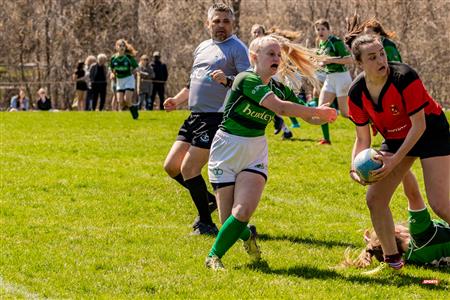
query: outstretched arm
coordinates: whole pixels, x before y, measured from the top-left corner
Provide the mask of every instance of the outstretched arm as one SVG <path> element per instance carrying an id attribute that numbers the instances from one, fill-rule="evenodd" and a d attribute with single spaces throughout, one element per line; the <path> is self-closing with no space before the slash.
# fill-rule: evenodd
<path id="1" fill-rule="evenodd" d="M 337 117 L 337 113 L 335 109 L 331 108 L 326 105 L 322 105 L 316 108 L 301 105 L 288 101 L 284 101 L 280 99 L 274 94 L 272 93 L 265 98 L 261 103 L 262 106 L 269 109 L 279 115 L 291 117 L 299 117 L 311 124 L 316 125 L 320 125 L 326 123 L 331 123 L 335 121 Z"/>

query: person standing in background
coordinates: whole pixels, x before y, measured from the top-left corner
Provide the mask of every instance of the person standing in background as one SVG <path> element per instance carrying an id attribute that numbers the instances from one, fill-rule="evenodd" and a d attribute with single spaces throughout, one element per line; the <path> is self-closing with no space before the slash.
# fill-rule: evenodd
<path id="1" fill-rule="evenodd" d="M 151 65 L 153 69 L 155 75 L 153 83 L 153 90 L 151 96 L 151 102 L 154 103 L 157 93 L 159 98 L 159 106 L 160 110 L 164 110 L 164 105 L 163 105 L 165 97 L 165 84 L 168 78 L 168 73 L 166 64 L 161 62 L 161 56 L 159 51 L 155 51 L 153 54 L 153 61 Z"/>
<path id="2" fill-rule="evenodd" d="M 102 111 L 104 109 L 106 98 L 107 83 L 106 79 L 107 73 L 107 68 L 105 64 L 107 60 L 107 56 L 102 53 L 97 56 L 97 61 L 90 69 L 90 77 L 92 93 L 93 94 L 92 101 L 92 110 L 98 110 Z M 97 101 L 100 95 L 100 101 L 98 109 L 97 107 Z"/>
<path id="3" fill-rule="evenodd" d="M 137 75 L 138 77 L 138 84 L 137 89 L 139 97 L 139 110 L 144 105 L 145 110 L 153 110 L 153 100 L 151 96 L 153 86 L 152 81 L 155 76 L 153 69 L 149 63 L 149 57 L 146 55 L 142 55 L 140 59 Z"/>
<path id="4" fill-rule="evenodd" d="M 76 87 L 76 98 L 74 103 L 72 107 L 76 108 L 80 111 L 84 110 L 86 97 L 86 92 L 88 89 L 86 78 L 85 64 L 83 61 L 79 61 L 77 65 L 77 67 L 72 76 L 72 78 L 75 82 Z"/>
<path id="5" fill-rule="evenodd" d="M 90 72 L 90 68 L 96 63 L 96 58 L 94 55 L 90 55 L 86 58 L 85 63 L 85 69 L 87 88 L 85 103 L 85 110 L 88 111 L 93 109 L 92 103 L 93 99 L 93 92 L 91 84 L 90 75 L 89 77 Z"/>

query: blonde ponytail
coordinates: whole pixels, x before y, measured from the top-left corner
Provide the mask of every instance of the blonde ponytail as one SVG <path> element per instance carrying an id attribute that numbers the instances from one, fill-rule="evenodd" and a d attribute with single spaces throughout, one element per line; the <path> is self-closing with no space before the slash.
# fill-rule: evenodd
<path id="1" fill-rule="evenodd" d="M 314 87 L 319 87 L 319 83 L 315 76 L 316 71 L 321 68 L 319 62 L 324 61 L 329 57 L 318 55 L 312 50 L 304 47 L 283 37 L 276 35 L 272 35 L 280 42 L 282 53 L 282 62 L 280 66 L 280 77 L 289 80 L 289 82 L 295 86 L 301 86 L 301 79 L 304 79 L 311 83 Z M 300 73 L 300 79 L 296 74 Z"/>

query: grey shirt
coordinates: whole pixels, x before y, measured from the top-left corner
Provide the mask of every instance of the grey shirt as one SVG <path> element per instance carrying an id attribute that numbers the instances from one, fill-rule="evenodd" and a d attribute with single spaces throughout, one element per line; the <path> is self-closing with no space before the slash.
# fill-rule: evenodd
<path id="1" fill-rule="evenodd" d="M 250 66 L 248 55 L 248 50 L 245 44 L 234 35 L 222 42 L 215 41 L 211 39 L 204 41 L 198 46 L 194 52 L 194 61 L 192 71 L 190 76 L 189 97 L 189 109 L 193 112 L 216 112 L 223 111 L 223 105 L 227 92 L 228 88 L 212 80 L 209 75 L 212 71 L 220 69 L 224 72 L 226 76 L 234 76 L 243 71 L 247 70 Z"/>
<path id="2" fill-rule="evenodd" d="M 146 65 L 142 65 L 140 64 L 138 68 L 139 82 L 138 89 L 137 89 L 139 94 L 145 93 L 150 94 L 152 93 L 152 80 L 154 79 L 155 75 L 153 69 L 150 64 Z"/>

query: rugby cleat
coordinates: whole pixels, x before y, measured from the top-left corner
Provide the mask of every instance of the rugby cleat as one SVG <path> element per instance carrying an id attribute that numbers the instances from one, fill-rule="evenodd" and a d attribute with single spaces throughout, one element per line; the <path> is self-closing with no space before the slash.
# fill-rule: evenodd
<path id="1" fill-rule="evenodd" d="M 381 262 L 379 266 L 371 270 L 363 272 L 362 275 L 369 276 L 385 276 L 400 275 L 402 272 L 402 266 L 398 269 L 392 267 L 388 264 L 384 262 Z"/>
<path id="2" fill-rule="evenodd" d="M 250 237 L 247 241 L 243 241 L 243 245 L 245 250 L 248 254 L 250 257 L 252 261 L 256 262 L 260 260 L 261 258 L 261 252 L 259 247 L 256 242 L 256 239 L 258 235 L 256 229 L 257 228 L 253 225 L 248 225 L 248 227 L 251 233 Z"/>
<path id="3" fill-rule="evenodd" d="M 208 256 L 205 261 L 205 267 L 208 268 L 209 268 L 215 271 L 221 271 L 225 270 L 225 268 L 219 257 L 214 255 L 215 256 Z"/>
<path id="4" fill-rule="evenodd" d="M 131 105 L 129 108 L 130 111 L 133 119 L 135 120 L 138 119 L 139 116 L 138 107 L 137 105 Z"/>
<path id="5" fill-rule="evenodd" d="M 318 141 L 318 144 L 321 145 L 331 145 L 331 141 L 330 141 L 326 139 L 322 139 Z"/>
<path id="6" fill-rule="evenodd" d="M 282 140 L 283 138 L 283 140 L 287 139 L 291 139 L 293 137 L 293 133 L 290 131 L 286 132 L 283 132 Z"/>
<path id="7" fill-rule="evenodd" d="M 216 225 L 214 223 L 210 224 L 206 224 L 200 221 L 195 224 L 194 224 L 193 228 L 194 228 L 193 232 L 191 232 L 191 235 L 207 235 L 216 236 L 218 233 L 218 229 Z"/>

